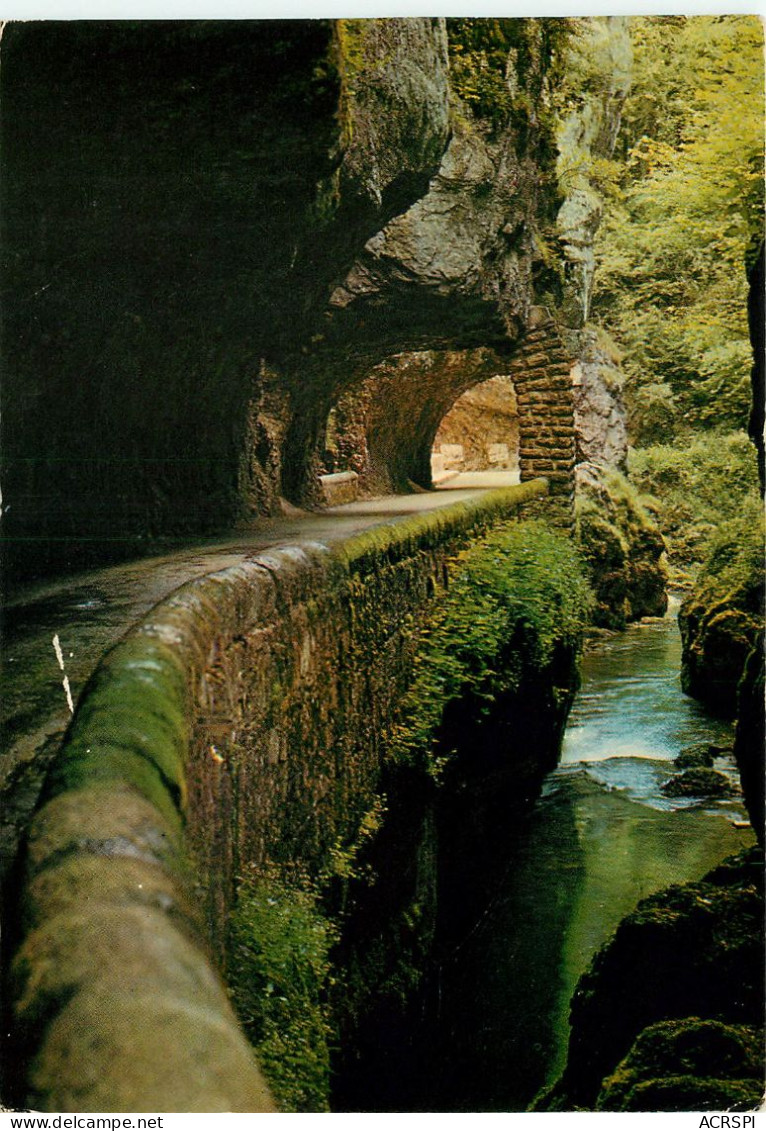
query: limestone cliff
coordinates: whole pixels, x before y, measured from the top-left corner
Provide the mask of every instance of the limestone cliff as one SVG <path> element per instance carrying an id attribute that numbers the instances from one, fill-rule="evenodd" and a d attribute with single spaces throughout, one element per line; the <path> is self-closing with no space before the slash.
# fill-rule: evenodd
<path id="1" fill-rule="evenodd" d="M 305 502 L 312 502 L 316 472 L 329 458 L 333 468 L 359 470 L 365 490 L 386 491 L 413 481 L 425 487 L 430 484 L 430 449 L 441 418 L 466 389 L 490 377 L 508 373 L 509 359 L 548 315 L 538 303 L 541 296 L 553 302 L 558 292 L 557 256 L 549 241 L 559 194 L 553 178 L 553 118 L 542 109 L 550 100 L 549 60 L 544 45 L 546 21 L 518 20 L 515 35 L 527 47 L 525 68 L 518 64 L 521 47 L 507 52 L 502 83 L 517 92 L 518 110 L 511 98 L 499 119 L 487 120 L 451 92 L 451 139 L 426 194 L 369 239 L 331 295 L 312 359 L 300 359 L 304 390 L 294 398 L 289 442 L 284 455 L 286 493 Z M 523 106 L 531 102 L 537 112 L 531 115 Z"/>
<path id="2" fill-rule="evenodd" d="M 13 555 L 28 569 L 43 567 L 42 556 L 83 556 L 96 538 L 98 554 L 149 537 L 227 527 L 249 506 L 267 510 L 279 493 L 279 453 L 272 450 L 290 421 L 291 380 L 267 381 L 282 355 L 305 350 L 336 278 L 367 239 L 426 190 L 449 138 L 446 35 L 443 20 L 369 21 L 33 22 L 6 26 L 2 46 L 4 287 L 11 297 L 4 305 L 6 516 Z M 267 482 L 251 491 L 253 464 Z M 22 554 L 20 539 L 32 539 L 33 553 Z"/>
<path id="3" fill-rule="evenodd" d="M 592 328 L 587 328 L 579 336 L 578 357 L 572 371 L 575 413 L 577 461 L 603 464 L 625 472 L 627 462 L 628 442 L 625 407 L 623 399 L 624 375 L 621 370 L 619 356 L 604 335 Z"/>
<path id="4" fill-rule="evenodd" d="M 579 78 L 578 88 L 570 93 L 570 109 L 562 115 L 557 136 L 559 151 L 557 171 L 565 198 L 556 218 L 565 261 L 565 282 L 560 317 L 569 328 L 572 348 L 578 358 L 574 374 L 578 460 L 600 463 L 624 470 L 627 454 L 627 438 L 622 390 L 623 379 L 615 351 L 589 323 L 592 295 L 597 276 L 595 243 L 603 212 L 603 181 L 608 172 L 619 130 L 623 103 L 631 85 L 632 53 L 627 17 L 607 17 L 589 20 L 570 45 L 570 66 Z"/>

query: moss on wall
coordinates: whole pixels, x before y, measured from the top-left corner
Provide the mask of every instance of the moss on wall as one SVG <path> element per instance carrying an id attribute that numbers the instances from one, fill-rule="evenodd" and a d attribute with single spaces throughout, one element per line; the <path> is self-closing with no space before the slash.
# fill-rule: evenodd
<path id="1" fill-rule="evenodd" d="M 30 826 L 16 914 L 20 935 L 13 964 L 12 1013 L 19 1105 L 54 1111 L 269 1111 L 274 1103 L 235 1018 L 209 954 L 224 962 L 227 922 L 238 876 L 330 875 L 341 857 L 358 843 L 380 792 L 383 733 L 395 713 L 411 668 L 415 626 L 444 577 L 447 561 L 489 525 L 546 491 L 544 482 L 495 493 L 468 506 L 460 503 L 350 541 L 333 552 L 318 544 L 284 546 L 187 584 L 150 612 L 102 661 L 82 697 Z M 297 934 L 311 929 L 310 907 L 300 895 Z M 324 1069 L 317 1053 L 311 1096 Z"/>

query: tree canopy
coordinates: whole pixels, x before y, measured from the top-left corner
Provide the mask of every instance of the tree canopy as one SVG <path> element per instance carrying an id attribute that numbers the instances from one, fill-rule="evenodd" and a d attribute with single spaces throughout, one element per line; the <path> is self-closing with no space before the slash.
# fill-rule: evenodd
<path id="1" fill-rule="evenodd" d="M 592 312 L 624 349 L 634 439 L 637 443 L 669 439 L 683 431 L 707 426 L 744 427 L 748 413 L 751 356 L 746 317 L 746 259 L 763 232 L 763 32 L 755 16 L 683 17 L 639 17 L 632 20 L 633 81 L 624 106 L 611 186 L 596 247 L 599 262 Z"/>

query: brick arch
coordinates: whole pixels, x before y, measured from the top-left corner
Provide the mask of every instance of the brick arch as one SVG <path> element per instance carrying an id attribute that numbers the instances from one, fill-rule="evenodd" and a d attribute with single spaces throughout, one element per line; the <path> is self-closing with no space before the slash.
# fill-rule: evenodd
<path id="1" fill-rule="evenodd" d="M 571 507 L 574 497 L 575 439 L 574 406 L 571 372 L 573 359 L 569 357 L 552 320 L 547 319 L 527 333 L 508 369 L 516 389 L 519 418 L 519 456 L 521 481 L 525 481 L 542 476 L 549 480 L 551 494 Z"/>

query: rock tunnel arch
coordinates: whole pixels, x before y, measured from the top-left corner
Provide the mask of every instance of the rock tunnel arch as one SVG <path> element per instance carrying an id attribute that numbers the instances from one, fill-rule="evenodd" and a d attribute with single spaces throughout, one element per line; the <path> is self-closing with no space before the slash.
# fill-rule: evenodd
<path id="1" fill-rule="evenodd" d="M 431 451 L 431 466 L 432 480 L 435 486 L 461 472 L 502 472 L 513 475 L 518 482 L 518 419 L 515 389 L 509 375 L 499 375 L 475 385 L 458 397 L 439 425 Z"/>
<path id="2" fill-rule="evenodd" d="M 508 379 L 515 393 L 518 428 L 518 463 L 521 482 L 539 477 L 548 478 L 551 494 L 570 504 L 574 493 L 575 435 L 571 361 L 551 319 L 543 312 L 529 331 L 511 348 L 438 349 L 396 353 L 374 366 L 336 400 L 327 416 L 322 463 L 327 472 L 356 472 L 362 494 L 372 495 L 432 487 L 431 451 L 441 423 L 458 400 L 468 391 L 500 376 Z"/>

